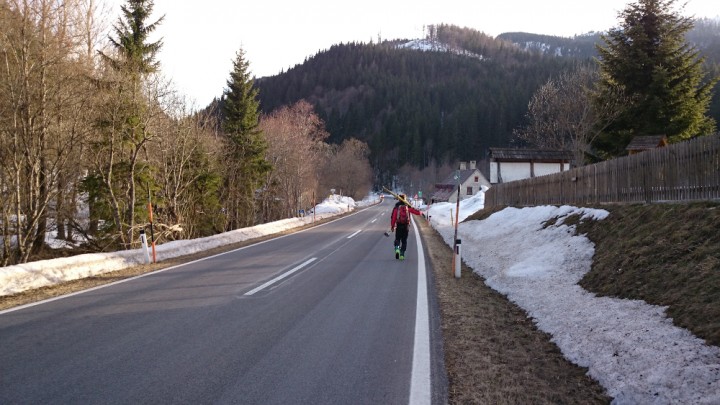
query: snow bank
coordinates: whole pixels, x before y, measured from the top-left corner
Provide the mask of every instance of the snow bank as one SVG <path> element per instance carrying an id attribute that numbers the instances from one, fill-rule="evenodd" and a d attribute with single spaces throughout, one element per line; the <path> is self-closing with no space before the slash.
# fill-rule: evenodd
<path id="1" fill-rule="evenodd" d="M 574 236 L 574 227 L 563 224 L 563 219 L 575 214 L 601 221 L 608 215 L 607 211 L 573 207 L 540 206 L 529 208 L 508 208 L 482 220 L 460 224 L 458 233 L 463 245 L 463 260 L 477 273 L 484 277 L 488 286 L 504 294 L 528 313 L 540 329 L 553 336 L 552 340 L 570 361 L 589 369 L 589 374 L 603 385 L 616 404 L 662 404 L 677 403 L 720 404 L 720 348 L 708 345 L 685 329 L 674 326 L 662 307 L 650 305 L 642 301 L 597 296 L 581 288 L 577 283 L 591 268 L 594 246 L 585 236 Z M 447 243 L 451 245 L 454 232 L 447 205 L 435 205 L 429 208 L 433 226 L 440 232 Z M 479 195 L 468 201 L 468 211 L 461 204 L 460 219 L 465 218 L 473 213 L 483 197 Z M 544 227 L 542 222 L 559 217 L 554 226 Z"/>
<path id="2" fill-rule="evenodd" d="M 71 257 L 40 261 L 0 268 L 0 296 L 13 294 L 24 291 L 114 271 L 129 267 L 145 264 L 145 254 L 142 248 L 117 252 L 84 254 Z M 199 239 L 171 241 L 155 247 L 158 261 L 195 253 L 299 227 L 310 223 L 314 220 L 312 215 L 300 218 L 292 218 L 232 231 Z M 370 205 L 378 199 L 372 195 L 357 204 L 352 198 L 332 195 L 315 207 L 315 219 L 327 218 L 351 211 L 358 207 Z"/>

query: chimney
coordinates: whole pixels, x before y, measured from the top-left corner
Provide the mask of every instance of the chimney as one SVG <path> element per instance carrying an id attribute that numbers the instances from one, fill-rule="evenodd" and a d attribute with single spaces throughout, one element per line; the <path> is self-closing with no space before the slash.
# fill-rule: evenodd
<path id="1" fill-rule="evenodd" d="M 466 162 L 462 161 L 460 163 L 459 170 L 466 170 Z"/>
<path id="2" fill-rule="evenodd" d="M 469 164 L 469 169 L 471 170 L 475 170 L 476 168 L 476 162 L 475 160 L 471 160 Z"/>

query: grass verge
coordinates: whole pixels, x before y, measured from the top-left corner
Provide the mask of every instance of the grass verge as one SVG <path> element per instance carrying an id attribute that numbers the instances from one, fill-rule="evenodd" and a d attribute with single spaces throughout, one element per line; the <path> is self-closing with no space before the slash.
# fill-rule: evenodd
<path id="1" fill-rule="evenodd" d="M 720 346 L 720 204 L 708 202 L 685 204 L 644 204 L 602 207 L 611 213 L 604 221 L 580 223 L 577 229 L 579 233 L 586 234 L 596 245 L 592 269 L 579 283 L 582 287 L 599 295 L 642 300 L 654 305 L 667 306 L 667 314 L 676 325 L 687 329 L 710 344 Z"/>

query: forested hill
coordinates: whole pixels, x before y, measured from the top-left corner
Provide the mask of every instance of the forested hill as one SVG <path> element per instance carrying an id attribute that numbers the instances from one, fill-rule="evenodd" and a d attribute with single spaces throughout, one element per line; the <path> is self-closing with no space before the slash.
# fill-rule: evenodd
<path id="1" fill-rule="evenodd" d="M 263 113 L 305 99 L 314 104 L 317 112 L 325 121 L 333 142 L 338 143 L 349 137 L 357 137 L 370 145 L 372 165 L 382 173 L 391 173 L 406 163 L 421 169 L 434 162 L 438 164 L 460 160 L 479 160 L 485 157 L 488 147 L 508 146 L 513 129 L 521 125 L 531 96 L 538 87 L 561 71 L 580 63 L 589 63 L 592 55 L 587 49 L 592 37 L 567 39 L 567 46 L 578 50 L 563 55 L 529 50 L 523 45 L 519 45 L 518 34 L 509 34 L 494 38 L 475 30 L 446 25 L 430 26 L 424 46 L 406 46 L 412 41 L 387 41 L 371 44 L 339 44 L 319 53 L 291 69 L 276 76 L 259 79 L 257 83 Z"/>
<path id="2" fill-rule="evenodd" d="M 529 52 L 539 52 L 549 56 L 585 59 L 594 58 L 598 56 L 596 45 L 603 45 L 601 33 L 593 32 L 569 38 L 521 32 L 500 34 L 497 38 L 512 43 Z M 720 75 L 720 19 L 703 18 L 695 20 L 693 28 L 687 33 L 686 38 L 689 44 L 696 48 L 705 59 L 705 69 L 711 75 Z M 715 87 L 713 99 L 707 114 L 713 117 L 720 124 L 720 81 Z"/>
<path id="3" fill-rule="evenodd" d="M 585 59 L 597 57 L 598 53 L 596 47 L 597 44 L 601 44 L 601 33 L 590 33 L 570 38 L 520 32 L 502 33 L 496 38 L 513 43 L 521 48 L 531 52 L 536 51 L 549 55 L 560 57 L 571 57 Z"/>
<path id="4" fill-rule="evenodd" d="M 510 42 L 528 51 L 538 51 L 545 54 L 565 57 L 592 58 L 599 56 L 595 45 L 602 45 L 601 33 L 593 32 L 575 36 L 571 38 L 521 32 L 501 33 L 497 38 L 498 39 Z M 687 33 L 687 41 L 699 50 L 707 60 L 709 66 L 720 64 L 720 19 L 710 19 L 706 18 L 696 20 L 693 29 Z"/>
<path id="5" fill-rule="evenodd" d="M 379 44 L 341 44 L 319 53 L 302 64 L 276 76 L 258 80 L 262 110 L 267 113 L 280 106 L 306 99 L 315 105 L 317 113 L 324 119 L 335 143 L 349 137 L 356 137 L 370 144 L 372 165 L 383 172 L 391 172 L 406 163 L 422 168 L 434 161 L 480 160 L 488 147 L 507 145 L 513 128 L 521 123 L 529 100 L 535 89 L 560 70 L 570 66 L 574 61 L 528 53 L 507 42 L 497 40 L 476 31 L 442 26 L 429 39 L 450 46 L 449 50 L 427 51 L 400 47 L 405 41 L 384 42 Z"/>

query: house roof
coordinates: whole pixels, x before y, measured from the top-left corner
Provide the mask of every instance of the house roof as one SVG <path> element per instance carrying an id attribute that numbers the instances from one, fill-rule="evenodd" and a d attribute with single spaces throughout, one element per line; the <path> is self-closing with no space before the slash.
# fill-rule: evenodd
<path id="1" fill-rule="evenodd" d="M 654 149 L 663 146 L 667 146 L 667 137 L 664 135 L 648 135 L 646 136 L 635 136 L 628 145 L 625 149 L 631 151 L 645 150 Z"/>
<path id="2" fill-rule="evenodd" d="M 431 199 L 435 200 L 436 201 L 448 201 L 451 195 L 455 192 L 455 188 L 440 188 L 435 191 L 431 197 Z"/>
<path id="3" fill-rule="evenodd" d="M 568 161 L 573 160 L 574 157 L 572 152 L 567 150 L 553 150 L 531 149 L 498 148 L 497 148 L 489 148 L 491 160 L 518 161 Z"/>
<path id="4" fill-rule="evenodd" d="M 477 175 L 475 174 L 481 175 L 478 169 L 467 169 L 465 170 L 460 170 L 459 176 L 459 180 L 455 180 L 456 171 L 454 171 L 442 182 L 437 184 L 436 187 L 441 186 L 450 186 L 455 187 L 458 183 L 462 184 L 466 181 L 472 176 Z"/>

